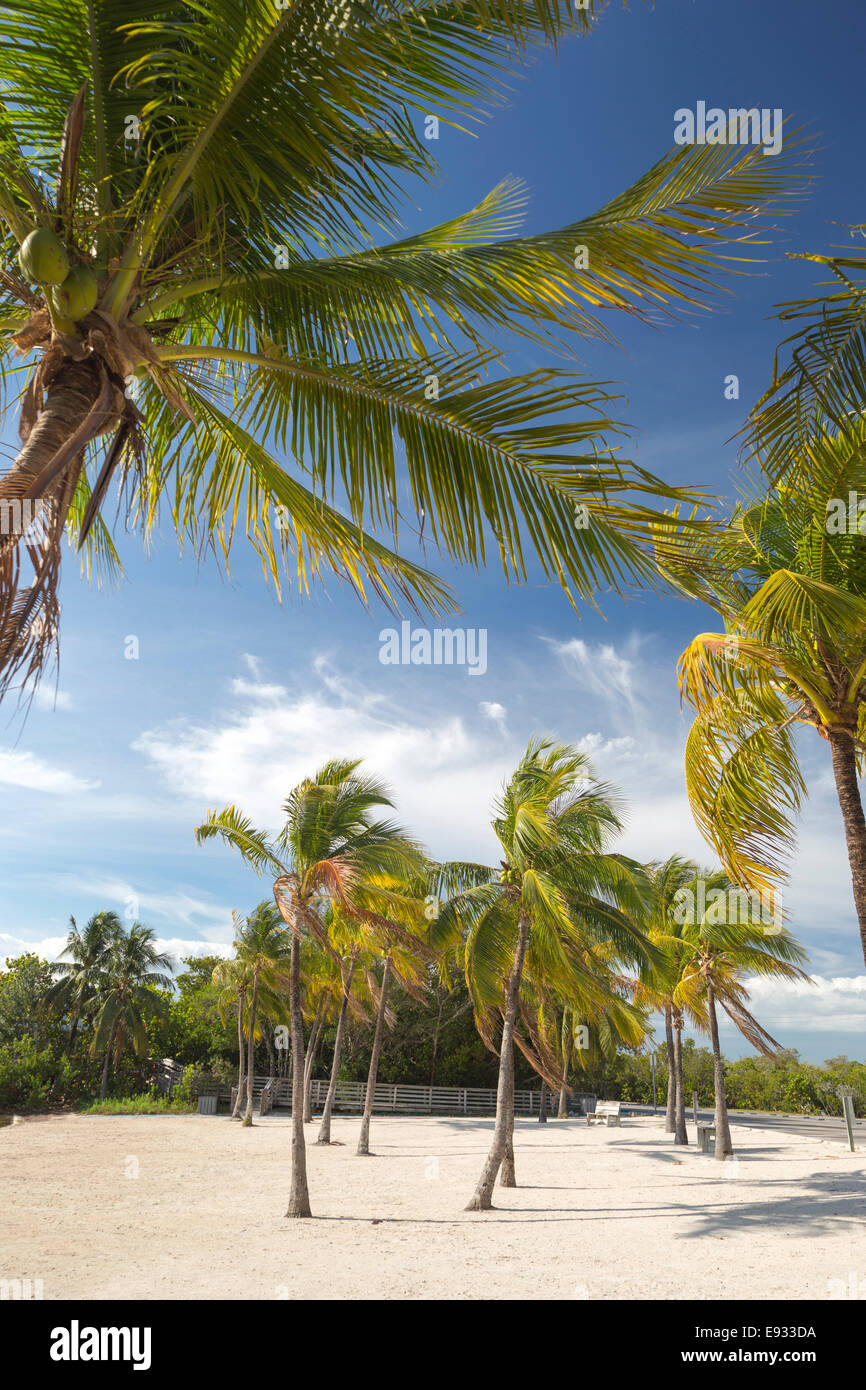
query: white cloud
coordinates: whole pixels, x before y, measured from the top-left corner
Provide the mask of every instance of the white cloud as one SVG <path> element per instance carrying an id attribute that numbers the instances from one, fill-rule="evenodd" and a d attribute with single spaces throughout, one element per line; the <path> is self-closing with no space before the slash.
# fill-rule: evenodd
<path id="1" fill-rule="evenodd" d="M 33 703 L 36 708 L 51 712 L 55 710 L 64 711 L 73 708 L 73 701 L 69 693 L 46 685 L 40 684 L 35 690 Z"/>
<path id="2" fill-rule="evenodd" d="M 565 642 L 549 642 L 551 646 L 577 684 L 588 691 L 603 696 L 607 700 L 620 700 L 633 708 L 636 702 L 633 684 L 634 660 L 621 654 L 610 644 L 589 645 L 577 637 Z"/>
<path id="3" fill-rule="evenodd" d="M 501 703 L 493 701 L 483 701 L 479 703 L 479 708 L 484 717 L 488 719 L 498 727 L 501 733 L 506 734 L 506 724 L 507 710 Z"/>
<path id="4" fill-rule="evenodd" d="M 751 998 L 748 1006 L 766 1028 L 781 1042 L 787 1041 L 782 1034 L 801 1033 L 842 1033 L 856 1035 L 859 1048 L 866 1029 L 866 975 L 850 977 L 831 977 L 812 975 L 812 983 L 785 981 L 768 977 L 754 978 L 747 982 Z M 734 1025 L 719 1017 L 730 1032 Z"/>
<path id="5" fill-rule="evenodd" d="M 0 783 L 32 790 L 62 795 L 93 790 L 101 784 L 97 781 L 90 781 L 64 769 L 54 767 L 32 753 L 0 748 Z"/>
<path id="6" fill-rule="evenodd" d="M 359 757 L 394 790 L 398 819 L 425 840 L 436 855 L 488 855 L 494 848 L 490 828 L 491 802 L 519 754 L 503 749 L 502 739 L 474 732 L 458 714 L 437 714 L 426 723 L 422 716 L 405 714 L 380 695 L 335 678 L 326 667 L 316 667 L 325 688 L 293 694 L 270 692 L 265 706 L 252 694 L 218 723 L 167 727 L 144 732 L 132 746 L 144 755 L 174 791 L 206 807 L 235 802 L 258 823 L 273 827 L 278 823 L 281 805 L 291 788 L 314 768 L 335 755 Z M 246 693 L 235 686 L 232 692 L 244 699 Z"/>

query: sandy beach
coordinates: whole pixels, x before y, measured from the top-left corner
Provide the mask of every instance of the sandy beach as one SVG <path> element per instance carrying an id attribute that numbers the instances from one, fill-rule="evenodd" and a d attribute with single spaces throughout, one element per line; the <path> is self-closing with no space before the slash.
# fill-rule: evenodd
<path id="1" fill-rule="evenodd" d="M 737 1161 L 728 1165 L 673 1146 L 660 1117 L 627 1118 L 620 1129 L 587 1128 L 582 1122 L 518 1122 L 516 1142 L 518 1189 L 496 1192 L 494 1213 L 465 1213 L 490 1136 L 492 1120 L 374 1117 L 370 1159 L 355 1157 L 358 1118 L 337 1118 L 330 1150 L 308 1143 L 308 1163 L 314 1220 L 288 1221 L 290 1120 L 270 1115 L 249 1131 L 223 1117 L 69 1117 L 34 1117 L 0 1129 L 0 1279 L 41 1279 L 44 1299 L 234 1298 L 513 1299 L 829 1299 L 856 1286 L 866 1296 L 866 1151 L 849 1152 L 839 1143 L 736 1127 Z"/>

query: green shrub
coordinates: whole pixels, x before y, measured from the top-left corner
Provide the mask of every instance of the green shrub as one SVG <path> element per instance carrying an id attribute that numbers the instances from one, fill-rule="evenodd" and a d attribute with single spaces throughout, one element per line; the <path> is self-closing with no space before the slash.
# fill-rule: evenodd
<path id="1" fill-rule="evenodd" d="M 119 1098 L 117 1097 L 94 1101 L 79 1107 L 79 1113 L 90 1115 L 187 1114 L 196 1112 L 197 1106 L 181 1099 L 168 1100 L 165 1096 L 148 1094 Z"/>
<path id="2" fill-rule="evenodd" d="M 57 1059 L 50 1048 L 39 1049 L 32 1038 L 24 1036 L 0 1049 L 0 1108 L 25 1110 L 41 1108 L 52 1101 L 61 1098 L 71 1079 L 72 1066 L 66 1058 Z"/>

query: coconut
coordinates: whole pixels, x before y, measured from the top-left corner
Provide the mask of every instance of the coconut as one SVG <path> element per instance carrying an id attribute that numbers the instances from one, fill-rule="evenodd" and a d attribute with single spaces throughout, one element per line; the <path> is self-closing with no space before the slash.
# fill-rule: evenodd
<path id="1" fill-rule="evenodd" d="M 51 289 L 51 304 L 57 314 L 73 321 L 78 321 L 85 317 L 96 305 L 98 294 L 97 278 L 87 266 L 79 265 L 73 267 L 60 285 Z"/>
<path id="2" fill-rule="evenodd" d="M 24 241 L 19 252 L 19 263 L 23 273 L 28 281 L 43 284 L 57 285 L 62 283 L 69 273 L 69 263 L 66 251 L 62 243 L 49 229 L 41 227 L 31 232 Z"/>

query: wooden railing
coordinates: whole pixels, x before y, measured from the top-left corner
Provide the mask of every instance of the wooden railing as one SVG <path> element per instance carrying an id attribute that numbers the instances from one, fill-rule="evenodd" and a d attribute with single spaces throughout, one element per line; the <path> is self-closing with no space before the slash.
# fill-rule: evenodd
<path id="1" fill-rule="evenodd" d="M 490 1088 L 421 1086 L 379 1083 L 375 1089 L 373 1112 L 479 1116 L 495 1114 L 496 1091 Z M 254 1076 L 253 1083 L 254 1106 L 258 1100 L 259 1114 L 264 1115 L 276 1109 L 291 1109 L 292 1083 L 290 1079 Z M 366 1082 L 337 1082 L 334 1109 L 361 1114 L 366 1095 Z M 539 1089 L 515 1089 L 515 1113 L 524 1116 L 539 1115 L 541 1093 Z M 568 1099 L 571 1112 L 584 1113 L 595 1110 L 595 1094 L 574 1092 Z M 325 1103 L 329 1081 L 314 1079 L 311 1083 L 312 1110 L 320 1112 Z M 552 1116 L 558 1108 L 558 1096 L 546 1091 L 547 1113 Z M 226 1099 L 232 1107 L 237 1087 L 220 1090 L 220 1100 Z"/>

